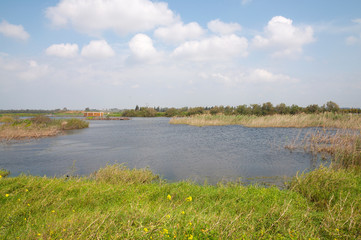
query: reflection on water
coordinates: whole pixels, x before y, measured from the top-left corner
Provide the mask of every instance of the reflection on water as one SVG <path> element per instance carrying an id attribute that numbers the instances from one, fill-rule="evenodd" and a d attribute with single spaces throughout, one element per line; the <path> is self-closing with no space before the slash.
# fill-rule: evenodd
<path id="1" fill-rule="evenodd" d="M 299 151 L 291 152 L 283 147 L 299 134 L 303 135 L 308 130 L 303 130 L 288 128 L 247 128 L 240 126 L 222 126 L 198 127 L 183 125 L 168 125 L 169 118 L 135 118 L 129 121 L 91 121 L 88 129 L 68 131 L 65 135 L 24 142 L 0 145 L 0 166 L 11 171 L 13 177 L 23 172 L 35 175 L 59 176 L 68 173 L 75 160 L 76 173 L 80 175 L 88 174 L 104 166 L 108 163 L 124 163 L 131 168 L 135 167 L 139 168 L 148 167 L 155 173 L 171 181 L 191 179 L 201 183 L 205 181 L 212 184 L 222 180 L 234 180 L 262 176 L 268 177 L 283 176 L 293 176 L 298 171 L 308 170 L 317 166 L 310 154 Z"/>

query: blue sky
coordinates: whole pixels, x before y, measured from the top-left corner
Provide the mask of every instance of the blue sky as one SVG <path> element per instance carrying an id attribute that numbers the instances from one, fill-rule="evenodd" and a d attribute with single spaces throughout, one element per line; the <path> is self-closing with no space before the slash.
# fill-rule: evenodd
<path id="1" fill-rule="evenodd" d="M 209 1 L 172 0 L 164 1 L 134 0 L 65 0 L 39 1 L 14 0 L 0 2 L 0 109 L 51 109 L 67 107 L 71 109 L 98 108 L 132 108 L 136 105 L 170 107 L 228 105 L 232 106 L 266 102 L 304 105 L 315 104 L 321 105 L 331 100 L 343 107 L 361 107 L 361 1 L 356 0 L 342 1 L 251 0 Z"/>

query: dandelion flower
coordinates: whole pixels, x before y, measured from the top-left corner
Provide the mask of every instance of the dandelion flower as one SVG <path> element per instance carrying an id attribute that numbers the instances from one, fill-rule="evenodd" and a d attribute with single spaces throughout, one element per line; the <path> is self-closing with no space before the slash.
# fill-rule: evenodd
<path id="1" fill-rule="evenodd" d="M 53 213 L 55 213 L 55 210 L 50 211 Z"/>
<path id="2" fill-rule="evenodd" d="M 2 175 L 0 175 L 0 178 L 2 178 Z"/>
<path id="3" fill-rule="evenodd" d="M 146 228 L 144 228 L 144 232 L 146 232 L 147 234 L 148 230 L 147 228 Z"/>
<path id="4" fill-rule="evenodd" d="M 168 218 L 170 218 L 170 215 L 165 216 Z"/>
<path id="5" fill-rule="evenodd" d="M 25 192 L 28 192 L 30 190 L 26 189 L 25 188 Z"/>
<path id="6" fill-rule="evenodd" d="M 171 195 L 168 194 L 167 197 L 168 200 L 171 200 L 172 196 L 171 198 Z"/>
<path id="7" fill-rule="evenodd" d="M 185 213 L 185 211 L 182 211 L 181 214 L 184 215 Z"/>
<path id="8" fill-rule="evenodd" d="M 190 221 L 189 223 L 190 227 L 192 224 Z"/>
<path id="9" fill-rule="evenodd" d="M 5 197 L 9 197 L 9 194 L 5 194 Z"/>
<path id="10" fill-rule="evenodd" d="M 27 206 L 30 206 L 30 204 L 27 204 Z"/>
<path id="11" fill-rule="evenodd" d="M 191 202 L 192 201 L 192 197 L 190 196 L 186 198 L 186 201 Z"/>
<path id="12" fill-rule="evenodd" d="M 166 234 L 168 234 L 168 230 L 167 229 L 163 229 L 163 233 Z"/>
<path id="13" fill-rule="evenodd" d="M 39 233 L 36 235 L 41 236 L 41 234 Z"/>
<path id="14" fill-rule="evenodd" d="M 191 233 L 188 238 L 189 240 L 193 239 L 193 235 Z"/>

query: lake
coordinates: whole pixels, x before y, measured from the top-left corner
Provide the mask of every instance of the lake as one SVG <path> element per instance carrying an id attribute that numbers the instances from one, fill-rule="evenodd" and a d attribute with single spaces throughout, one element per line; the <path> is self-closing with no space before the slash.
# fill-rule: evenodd
<path id="1" fill-rule="evenodd" d="M 140 168 L 149 167 L 153 172 L 170 181 L 191 180 L 202 183 L 206 180 L 209 184 L 214 184 L 222 180 L 236 180 L 241 178 L 245 181 L 250 178 L 263 177 L 271 179 L 286 176 L 294 176 L 297 172 L 308 171 L 318 164 L 312 156 L 302 150 L 291 152 L 283 147 L 299 135 L 300 140 L 309 129 L 281 128 L 248 128 L 236 125 L 224 126 L 197 127 L 185 125 L 171 125 L 168 118 L 134 118 L 128 121 L 91 121 L 88 129 L 68 131 L 65 135 L 21 142 L 0 144 L 0 168 L 10 169 L 12 177 L 23 173 L 42 176 L 60 176 L 70 173 L 74 168 L 77 175 L 87 175 L 108 164 L 117 163 L 123 163 L 130 168 Z"/>

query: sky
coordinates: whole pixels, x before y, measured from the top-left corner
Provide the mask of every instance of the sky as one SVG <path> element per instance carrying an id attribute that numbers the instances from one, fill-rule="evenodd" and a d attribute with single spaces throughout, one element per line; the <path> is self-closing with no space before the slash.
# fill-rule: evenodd
<path id="1" fill-rule="evenodd" d="M 79 110 L 90 108 L 104 109 L 115 108 L 124 109 L 138 106 L 161 107 L 185 107 L 226 105 L 260 104 L 266 102 L 305 106 L 312 104 L 322 105 L 329 101 L 334 101 L 341 107 L 361 107 L 361 1 L 357 0 L 301 0 L 210 0 L 206 1 L 182 0 L 155 1 L 147 0 L 13 0 L 0 2 L 0 109 L 50 109 L 65 108 Z"/>

